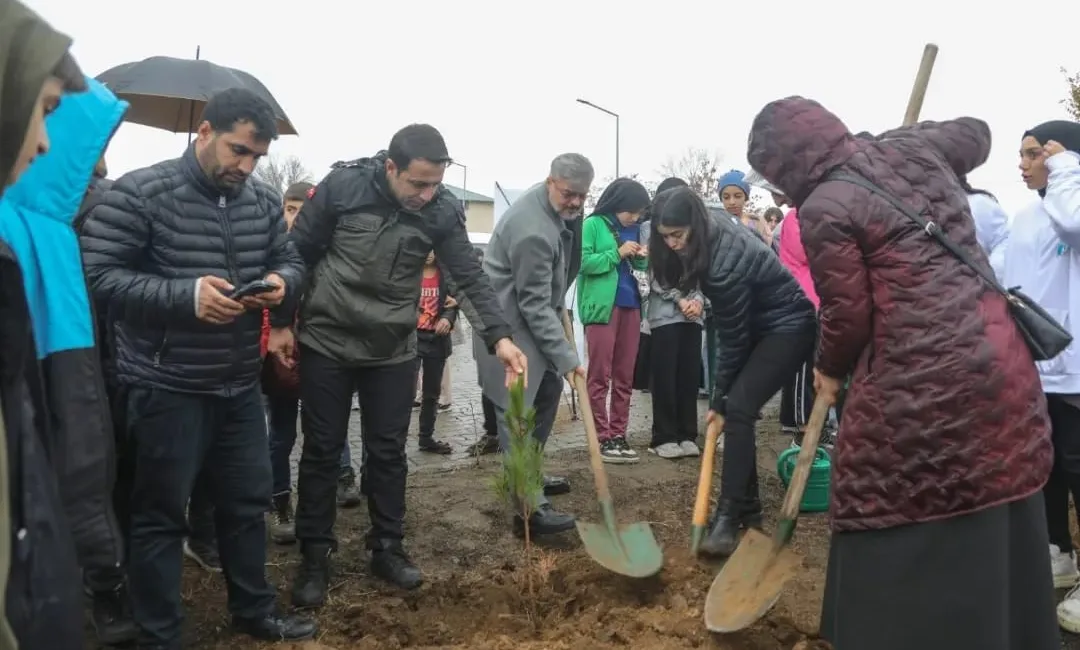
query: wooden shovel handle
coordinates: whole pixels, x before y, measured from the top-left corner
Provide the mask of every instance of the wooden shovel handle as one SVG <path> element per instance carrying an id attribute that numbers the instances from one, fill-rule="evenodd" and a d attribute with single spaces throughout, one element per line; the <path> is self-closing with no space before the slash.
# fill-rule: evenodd
<path id="1" fill-rule="evenodd" d="M 714 467 L 717 442 L 719 435 L 723 428 L 724 421 L 721 416 L 716 415 L 713 421 L 708 424 L 705 445 L 703 451 L 692 521 L 693 525 L 701 527 L 706 524 Z"/>
<path id="2" fill-rule="evenodd" d="M 819 395 L 815 400 L 810 419 L 806 428 L 801 447 L 780 514 L 780 520 L 792 520 L 797 517 L 804 493 L 809 474 L 816 455 L 818 444 L 828 413 L 830 404 Z"/>
<path id="3" fill-rule="evenodd" d="M 586 383 L 582 377 L 572 370 L 567 376 L 568 380 L 577 391 L 579 408 L 582 420 L 585 425 L 590 454 L 590 461 L 599 501 L 610 500 L 610 492 L 606 472 L 604 467 L 594 418 L 588 396 Z M 576 349 L 576 344 L 571 323 L 565 308 L 562 313 L 562 323 L 567 341 Z"/>
<path id="4" fill-rule="evenodd" d="M 929 42 L 925 48 L 907 106 L 903 122 L 903 126 L 910 126 L 918 121 L 932 71 L 938 51 L 938 46 Z"/>

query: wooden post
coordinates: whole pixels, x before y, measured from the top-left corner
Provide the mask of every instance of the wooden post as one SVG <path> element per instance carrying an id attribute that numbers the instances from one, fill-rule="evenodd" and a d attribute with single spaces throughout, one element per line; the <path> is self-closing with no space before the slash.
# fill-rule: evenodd
<path id="1" fill-rule="evenodd" d="M 925 47 L 921 61 L 911 93 L 904 117 L 903 126 L 910 126 L 918 121 L 932 71 L 938 51 L 938 46 L 929 42 Z"/>

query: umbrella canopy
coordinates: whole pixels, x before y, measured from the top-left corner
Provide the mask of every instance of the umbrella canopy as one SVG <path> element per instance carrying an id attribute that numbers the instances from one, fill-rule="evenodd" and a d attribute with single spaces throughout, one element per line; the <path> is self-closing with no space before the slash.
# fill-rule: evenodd
<path id="1" fill-rule="evenodd" d="M 116 95 L 131 104 L 124 121 L 180 133 L 190 133 L 197 127 L 206 101 L 218 92 L 231 88 L 242 87 L 258 94 L 269 103 L 277 119 L 278 130 L 281 135 L 296 135 L 297 131 L 267 88 L 251 74 L 235 69 L 217 65 L 208 61 L 156 56 L 137 62 L 123 64 L 108 70 L 95 77 Z"/>

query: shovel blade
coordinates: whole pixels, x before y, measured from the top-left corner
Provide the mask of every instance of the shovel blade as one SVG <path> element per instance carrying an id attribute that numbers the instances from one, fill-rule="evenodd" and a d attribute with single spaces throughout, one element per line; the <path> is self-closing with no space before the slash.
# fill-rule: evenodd
<path id="1" fill-rule="evenodd" d="M 605 525 L 577 521 L 576 526 L 586 551 L 597 563 L 613 572 L 630 577 L 641 578 L 654 575 L 659 572 L 663 564 L 663 554 L 648 524 L 639 522 L 620 526 L 609 527 Z"/>
<path id="2" fill-rule="evenodd" d="M 745 533 L 736 550 L 730 557 L 712 583 L 705 604 L 705 625 L 710 632 L 728 633 L 744 629 L 758 620 L 776 603 L 786 582 L 795 574 L 801 564 L 801 557 L 785 546 L 778 548 L 773 539 L 754 529 L 750 529 Z"/>

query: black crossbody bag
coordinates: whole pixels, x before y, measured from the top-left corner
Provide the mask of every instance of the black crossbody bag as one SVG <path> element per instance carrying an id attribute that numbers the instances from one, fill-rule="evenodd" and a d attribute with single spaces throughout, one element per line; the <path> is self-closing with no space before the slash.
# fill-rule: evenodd
<path id="1" fill-rule="evenodd" d="M 1046 361 L 1054 358 L 1071 344 L 1073 337 L 1067 330 L 1035 302 L 1017 288 L 1007 289 L 999 283 L 992 273 L 988 273 L 974 262 L 969 255 L 947 237 L 936 223 L 927 219 L 886 191 L 863 177 L 843 172 L 835 172 L 827 176 L 826 180 L 845 182 L 859 186 L 883 198 L 914 222 L 928 235 L 932 237 L 962 263 L 971 269 L 985 282 L 1006 299 L 1011 314 L 1036 361 Z"/>

